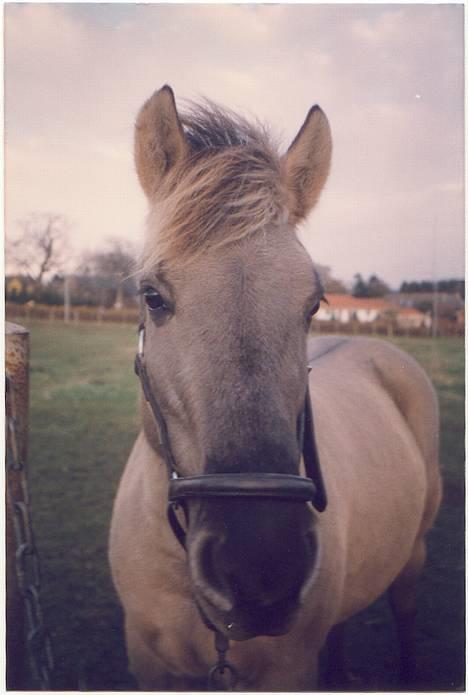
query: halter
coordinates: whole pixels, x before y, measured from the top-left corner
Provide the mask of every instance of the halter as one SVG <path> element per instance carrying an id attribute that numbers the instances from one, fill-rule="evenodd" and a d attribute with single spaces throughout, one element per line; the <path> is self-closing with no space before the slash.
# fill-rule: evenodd
<path id="1" fill-rule="evenodd" d="M 302 502 L 311 502 L 316 511 L 323 512 L 327 505 L 327 497 L 320 466 L 314 433 L 312 410 L 308 383 L 301 415 L 299 440 L 305 467 L 306 476 L 278 473 L 219 473 L 180 477 L 171 447 L 167 426 L 156 397 L 150 385 L 144 358 L 145 326 L 142 322 L 139 327 L 138 351 L 135 358 L 135 373 L 139 377 L 143 392 L 158 426 L 161 449 L 169 479 L 168 503 L 167 514 L 172 531 L 182 547 L 186 550 L 186 533 L 175 512 L 180 508 L 184 511 L 186 526 L 189 520 L 185 500 L 196 498 L 264 498 Z M 218 661 L 209 672 L 209 684 L 219 689 L 215 678 L 227 671 L 230 676 L 230 684 L 233 688 L 237 677 L 235 669 L 224 657 L 229 645 L 228 640 L 212 626 L 207 624 L 215 633 L 215 646 L 218 652 Z"/>
<path id="2" fill-rule="evenodd" d="M 162 452 L 169 478 L 168 509 L 168 516 L 171 527 L 181 545 L 185 548 L 186 535 L 174 512 L 186 500 L 192 498 L 234 497 L 279 499 L 302 502 L 310 501 L 318 512 L 323 512 L 327 504 L 327 498 L 318 456 L 314 433 L 310 393 L 307 385 L 303 411 L 301 417 L 300 438 L 303 442 L 301 447 L 305 466 L 306 476 L 277 473 L 219 473 L 180 477 L 177 469 L 170 442 L 166 423 L 150 384 L 144 361 L 144 325 L 140 325 L 139 334 L 138 350 L 135 360 L 135 371 L 140 380 L 143 391 L 158 427 Z"/>

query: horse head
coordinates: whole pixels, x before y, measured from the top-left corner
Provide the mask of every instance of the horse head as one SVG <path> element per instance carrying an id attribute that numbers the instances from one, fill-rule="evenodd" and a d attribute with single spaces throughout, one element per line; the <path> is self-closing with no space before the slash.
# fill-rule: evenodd
<path id="1" fill-rule="evenodd" d="M 318 308 L 323 291 L 312 261 L 296 236 L 295 228 L 316 203 L 328 173 L 331 153 L 331 137 L 327 119 L 318 106 L 313 107 L 286 154 L 280 158 L 263 129 L 211 104 L 195 107 L 185 115 L 178 114 L 171 88 L 165 86 L 145 103 L 136 122 L 135 155 L 137 172 L 150 206 L 146 239 L 141 264 L 140 290 L 145 302 L 145 367 L 149 387 L 162 413 L 173 460 L 179 476 L 242 474 L 299 474 L 301 469 L 302 435 L 307 377 L 306 339 L 311 317 Z M 188 562 L 194 597 L 206 622 L 228 637 L 240 640 L 259 635 L 276 635 L 286 633 L 311 583 L 318 560 L 319 543 L 314 514 L 306 503 L 290 499 L 216 495 L 190 498 L 185 502 Z M 150 409 L 143 407 L 143 426 L 148 441 L 158 450 L 161 436 Z"/>

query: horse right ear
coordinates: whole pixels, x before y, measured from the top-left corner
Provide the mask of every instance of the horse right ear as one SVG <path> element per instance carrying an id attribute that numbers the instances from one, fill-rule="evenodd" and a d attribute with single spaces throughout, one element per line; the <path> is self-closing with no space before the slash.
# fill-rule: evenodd
<path id="1" fill-rule="evenodd" d="M 304 219 L 318 200 L 320 194 L 328 175 L 331 161 L 332 141 L 330 127 L 326 116 L 319 106 L 315 105 L 309 112 L 307 117 L 299 132 L 286 153 L 282 158 L 283 173 L 287 190 L 290 219 L 295 224 Z"/>
<path id="2" fill-rule="evenodd" d="M 134 152 L 136 169 L 142 188 L 148 198 L 153 198 L 164 177 L 169 171 L 183 160 L 189 149 L 177 111 L 173 90 L 166 85 L 153 94 L 151 98 L 144 104 L 138 115 L 135 128 L 135 137 Z"/>

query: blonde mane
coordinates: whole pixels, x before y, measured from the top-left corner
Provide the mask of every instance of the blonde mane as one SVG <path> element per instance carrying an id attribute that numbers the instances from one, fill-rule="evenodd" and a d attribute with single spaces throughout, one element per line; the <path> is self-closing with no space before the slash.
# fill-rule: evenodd
<path id="1" fill-rule="evenodd" d="M 280 162 L 277 150 L 265 128 L 207 101 L 204 105 L 194 105 L 180 118 L 191 153 L 181 165 L 168 173 L 159 191 L 148 218 L 148 227 L 141 263 L 141 270 L 148 271 L 161 262 L 182 264 L 192 259 L 203 250 L 235 242 L 274 225 L 284 218 L 286 199 L 280 175 Z"/>

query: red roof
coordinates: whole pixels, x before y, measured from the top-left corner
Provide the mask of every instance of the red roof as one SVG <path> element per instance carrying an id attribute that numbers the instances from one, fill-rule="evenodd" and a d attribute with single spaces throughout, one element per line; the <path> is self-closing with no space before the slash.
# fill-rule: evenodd
<path id="1" fill-rule="evenodd" d="M 360 298 L 345 294 L 330 294 L 332 293 L 326 295 L 331 310 L 332 309 L 348 309 L 352 310 L 365 309 L 369 310 L 372 309 L 383 311 L 391 310 L 395 311 L 395 307 L 387 300 L 379 298 Z"/>

